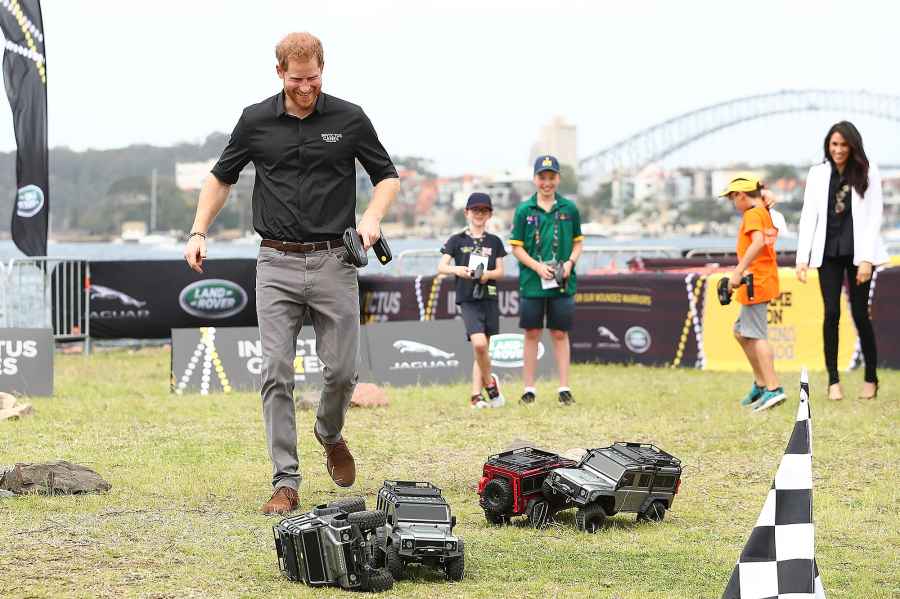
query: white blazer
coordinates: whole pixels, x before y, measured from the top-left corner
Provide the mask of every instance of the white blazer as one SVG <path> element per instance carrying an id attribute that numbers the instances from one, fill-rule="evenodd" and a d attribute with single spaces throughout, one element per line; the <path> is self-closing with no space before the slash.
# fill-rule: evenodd
<path id="1" fill-rule="evenodd" d="M 807 178 L 799 226 L 796 263 L 815 268 L 822 266 L 827 225 L 828 195 L 832 168 L 829 160 L 810 168 Z M 870 163 L 869 172 L 869 185 L 864 198 L 860 197 L 856 190 L 851 188 L 851 201 L 854 248 L 853 263 L 858 266 L 863 260 L 875 266 L 888 262 L 889 258 L 880 234 L 883 212 L 882 182 L 877 167 Z"/>

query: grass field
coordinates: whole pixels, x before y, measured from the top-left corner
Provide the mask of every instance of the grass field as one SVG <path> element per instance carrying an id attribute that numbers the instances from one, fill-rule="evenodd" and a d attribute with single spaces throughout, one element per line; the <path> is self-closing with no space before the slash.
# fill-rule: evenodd
<path id="1" fill-rule="evenodd" d="M 752 416 L 736 405 L 748 382 L 746 375 L 637 367 L 578 365 L 572 370 L 576 406 L 562 409 L 555 401 L 552 381 L 539 385 L 539 402 L 526 408 L 512 402 L 501 410 L 472 411 L 466 404 L 468 385 L 390 389 L 390 408 L 351 411 L 345 432 L 360 472 L 354 490 L 374 506 L 374 494 L 384 478 L 428 479 L 443 488 L 459 520 L 457 531 L 466 541 L 466 577 L 453 585 L 434 572 L 420 571 L 387 594 L 400 597 L 520 597 L 718 598 L 756 519 L 788 439 L 797 406 L 797 373 L 783 375 L 790 401 L 770 413 Z M 257 512 L 272 490 L 258 397 L 254 394 L 176 397 L 168 392 L 168 350 L 152 349 L 57 357 L 56 398 L 33 400 L 37 414 L 16 422 L 0 422 L 0 464 L 64 459 L 92 466 L 113 485 L 109 494 L 77 497 L 27 496 L 0 500 L 0 597 L 323 597 L 348 595 L 335 588 L 315 590 L 286 581 L 277 571 L 270 519 Z M 900 495 L 898 489 L 900 372 L 881 372 L 883 397 L 870 403 L 851 398 L 861 383 L 861 372 L 846 376 L 847 401 L 836 403 L 824 400 L 825 376 L 816 372 L 811 380 L 814 448 L 814 489 L 818 563 L 829 598 L 878 598 L 900 597 Z M 484 459 L 519 437 L 558 451 L 624 440 L 651 441 L 682 459 L 686 467 L 681 490 L 663 524 L 637 524 L 630 515 L 616 515 L 607 528 L 592 536 L 575 531 L 571 512 L 561 514 L 561 523 L 540 532 L 522 526 L 488 527 L 478 506 L 475 489 Z M 343 495 L 324 471 L 322 453 L 311 434 L 313 413 L 299 412 L 303 510 Z M 519 381 L 508 381 L 507 396 L 518 397 Z"/>

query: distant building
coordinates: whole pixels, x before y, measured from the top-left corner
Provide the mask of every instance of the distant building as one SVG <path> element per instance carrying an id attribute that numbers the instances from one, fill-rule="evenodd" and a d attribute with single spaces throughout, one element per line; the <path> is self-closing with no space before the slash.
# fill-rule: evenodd
<path id="1" fill-rule="evenodd" d="M 538 138 L 532 146 L 530 155 L 529 164 L 533 164 L 534 160 L 542 154 L 550 154 L 556 156 L 560 163 L 568 165 L 576 170 L 578 162 L 577 155 L 577 143 L 576 126 L 568 123 L 561 116 L 557 116 L 541 128 Z"/>

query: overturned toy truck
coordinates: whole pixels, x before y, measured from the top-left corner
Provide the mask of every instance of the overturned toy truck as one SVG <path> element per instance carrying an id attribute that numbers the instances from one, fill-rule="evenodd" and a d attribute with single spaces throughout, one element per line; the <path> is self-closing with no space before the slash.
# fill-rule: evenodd
<path id="1" fill-rule="evenodd" d="M 378 566 L 374 542 L 376 530 L 385 524 L 385 513 L 377 510 L 366 511 L 364 498 L 345 498 L 318 507 L 307 513 L 281 520 L 273 529 L 279 567 L 286 577 L 293 581 L 300 581 L 312 586 L 334 585 L 346 589 L 376 592 L 386 591 L 393 587 L 394 580 L 389 571 Z"/>

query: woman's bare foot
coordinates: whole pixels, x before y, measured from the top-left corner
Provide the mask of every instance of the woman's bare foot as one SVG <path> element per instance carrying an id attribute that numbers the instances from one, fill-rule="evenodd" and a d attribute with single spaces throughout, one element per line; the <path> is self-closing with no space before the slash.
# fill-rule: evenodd
<path id="1" fill-rule="evenodd" d="M 840 383 L 836 383 L 829 386 L 828 394 L 828 398 L 832 400 L 838 401 L 843 400 L 843 392 Z"/>
<path id="2" fill-rule="evenodd" d="M 877 397 L 878 387 L 878 383 L 874 382 L 864 382 L 859 397 L 861 399 L 874 399 Z"/>

